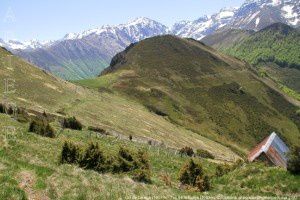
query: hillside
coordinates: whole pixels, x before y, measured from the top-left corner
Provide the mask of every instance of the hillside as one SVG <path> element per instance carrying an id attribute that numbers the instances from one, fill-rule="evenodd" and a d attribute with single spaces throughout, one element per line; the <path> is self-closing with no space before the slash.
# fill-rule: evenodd
<path id="1" fill-rule="evenodd" d="M 294 93 L 300 93 L 300 83 L 299 79 L 300 75 L 299 65 L 300 61 L 299 53 L 299 29 L 295 29 L 283 24 L 277 23 L 257 32 L 246 32 L 242 30 L 228 29 L 220 30 L 216 33 L 206 37 L 201 40 L 204 43 L 226 53 L 247 61 L 256 66 L 259 74 L 271 79 L 276 82 L 279 88 L 288 88 L 283 90 L 289 94 Z M 299 100 L 299 95 L 295 94 L 290 95 Z M 294 90 L 294 92 L 290 91 Z"/>
<path id="2" fill-rule="evenodd" d="M 158 115 L 166 117 L 172 122 L 185 127 L 201 135 L 243 151 L 250 148 L 272 131 L 276 131 L 290 144 L 299 142 L 299 118 L 296 114 L 297 108 L 286 101 L 285 98 L 265 85 L 251 72 L 246 64 L 234 58 L 221 54 L 209 47 L 192 39 L 182 39 L 172 36 L 161 36 L 144 40 L 127 48 L 124 52 L 118 54 L 112 59 L 111 66 L 102 72 L 101 76 L 96 79 L 79 81 L 80 84 L 97 89 L 104 87 L 121 93 L 141 103 L 149 110 Z"/>
<path id="3" fill-rule="evenodd" d="M 227 49 L 225 48 L 230 47 L 235 44 L 238 43 L 242 42 L 245 38 L 249 37 L 250 35 L 254 33 L 254 31 L 243 30 L 239 29 L 224 28 L 216 31 L 216 32 L 201 39 L 201 42 L 218 50 Z"/>
<path id="4" fill-rule="evenodd" d="M 106 199 L 110 200 L 121 199 L 143 196 L 157 198 L 157 196 L 167 197 L 186 196 L 197 198 L 206 197 L 220 196 L 245 195 L 253 198 L 261 196 L 290 197 L 290 198 L 299 196 L 299 176 L 294 176 L 283 170 L 276 167 L 267 167 L 261 164 L 244 165 L 237 169 L 222 177 L 214 177 L 217 164 L 207 159 L 198 160 L 202 165 L 206 173 L 212 177 L 212 191 L 202 193 L 194 191 L 186 191 L 178 187 L 179 183 L 178 178 L 179 171 L 183 164 L 191 158 L 182 156 L 162 147 L 153 147 L 149 148 L 148 145 L 134 143 L 129 141 L 117 140 L 113 137 L 98 137 L 94 135 L 87 137 L 90 133 L 87 131 L 78 131 L 66 130 L 54 139 L 42 137 L 32 133 L 27 132 L 28 126 L 20 123 L 0 113 L 0 127 L 9 126 L 13 126 L 18 128 L 18 134 L 4 146 L 0 139 L 0 183 L 2 186 L 0 189 L 0 199 Z M 118 175 L 120 174 L 101 174 L 91 170 L 85 170 L 73 165 L 66 164 L 62 165 L 58 164 L 60 150 L 65 140 L 74 142 L 77 144 L 84 146 L 91 142 L 98 142 L 101 148 L 106 155 L 115 154 L 120 146 L 128 148 L 131 150 L 144 149 L 148 154 L 152 169 L 152 184 L 147 184 L 135 182 L 130 178 L 130 174 Z M 169 178 L 170 184 L 166 185 L 164 177 Z M 0 130 L 0 137 L 5 137 L 4 133 Z M 270 180 L 266 181 L 266 177 L 270 177 Z M 276 191 L 272 190 L 276 186 Z"/>
<path id="5" fill-rule="evenodd" d="M 70 116 L 75 116 L 84 125 L 86 129 L 90 126 L 99 127 L 118 137 L 127 139 L 130 135 L 138 141 L 145 143 L 150 141 L 158 145 L 162 144 L 173 149 L 177 149 L 186 146 L 190 146 L 194 148 L 204 148 L 214 154 L 218 159 L 233 160 L 238 156 L 227 148 L 217 143 L 181 127 L 176 126 L 165 119 L 150 112 L 142 106 L 137 103 L 113 93 L 103 91 L 99 92 L 92 91 L 75 85 L 50 75 L 34 66 L 13 55 L 1 48 L 0 51 L 0 78 L 3 80 L 8 78 L 14 81 L 16 92 L 7 96 L 7 103 L 14 103 L 19 107 L 26 108 L 32 115 L 41 114 L 44 112 L 51 114 L 58 118 Z M 0 87 L 1 101 L 4 101 L 4 87 Z"/>
<path id="6" fill-rule="evenodd" d="M 241 42 L 235 43 L 231 46 L 224 49 L 224 52 L 234 56 L 238 57 L 247 61 L 253 64 L 257 64 L 263 62 L 273 62 L 282 67 L 286 67 L 300 69 L 300 58 L 299 54 L 300 50 L 300 33 L 298 29 L 295 29 L 287 25 L 279 23 L 266 27 L 266 28 L 251 35 L 250 37 L 246 38 Z"/>

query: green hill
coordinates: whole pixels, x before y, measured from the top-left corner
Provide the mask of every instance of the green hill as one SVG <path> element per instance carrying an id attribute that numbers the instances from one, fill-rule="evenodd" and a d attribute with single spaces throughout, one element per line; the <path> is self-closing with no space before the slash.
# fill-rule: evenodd
<path id="1" fill-rule="evenodd" d="M 264 62 L 272 62 L 277 64 L 282 67 L 287 67 L 300 69 L 300 58 L 299 54 L 300 50 L 300 34 L 299 30 L 293 28 L 281 23 L 277 23 L 270 26 L 264 29 L 253 34 L 249 37 L 228 47 L 224 49 L 224 52 L 250 62 L 252 64 L 258 64 Z"/>
<path id="2" fill-rule="evenodd" d="M 156 143 L 165 145 L 172 148 L 180 148 L 186 146 L 190 146 L 196 149 L 202 147 L 210 151 L 219 158 L 231 160 L 237 156 L 229 149 L 196 133 L 177 126 L 171 123 L 167 120 L 150 112 L 141 105 L 133 101 L 112 93 L 106 92 L 97 92 L 86 89 L 57 78 L 47 73 L 2 49 L 0 49 L 0 79 L 4 80 L 8 78 L 14 81 L 16 92 L 12 94 L 8 95 L 8 103 L 13 103 L 30 111 L 34 115 L 38 111 L 41 115 L 44 111 L 59 118 L 69 116 L 74 116 L 80 120 L 87 129 L 90 126 L 102 128 L 116 135 L 127 138 L 130 135 L 145 143 L 152 139 Z M 4 87 L 0 87 L 0 93 L 1 101 L 4 97 Z"/>
<path id="3" fill-rule="evenodd" d="M 283 90 L 293 97 L 299 100 L 300 86 L 300 71 L 299 67 L 300 61 L 299 50 L 300 42 L 300 34 L 299 29 L 296 29 L 284 24 L 277 23 L 257 32 L 253 32 L 241 30 L 227 29 L 219 31 L 202 39 L 201 41 L 208 45 L 213 47 L 227 54 L 237 57 L 250 63 L 257 67 L 260 74 L 264 74 L 264 76 L 269 78 L 276 82 L 279 88 L 289 88 Z M 295 91 L 293 93 L 299 93 L 296 95 L 291 95 L 291 89 Z"/>
<path id="4" fill-rule="evenodd" d="M 297 107 L 293 106 L 281 95 L 262 83 L 246 64 L 232 57 L 221 54 L 211 48 L 191 39 L 182 39 L 172 36 L 161 36 L 147 39 L 129 47 L 123 52 L 114 57 L 109 68 L 103 71 L 102 75 L 96 79 L 80 81 L 80 84 L 97 89 L 104 87 L 113 91 L 117 91 L 141 103 L 150 111 L 166 118 L 172 122 L 221 143 L 243 151 L 250 148 L 272 131 L 277 131 L 289 144 L 296 144 L 300 140 L 299 127 L 299 119 L 296 114 Z"/>

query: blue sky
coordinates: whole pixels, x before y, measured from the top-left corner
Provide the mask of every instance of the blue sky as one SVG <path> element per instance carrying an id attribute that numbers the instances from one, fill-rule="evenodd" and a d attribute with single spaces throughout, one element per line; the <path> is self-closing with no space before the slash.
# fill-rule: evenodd
<path id="1" fill-rule="evenodd" d="M 219 11 L 221 8 L 226 7 L 240 6 L 244 0 L 150 0 L 146 1 L 134 0 L 1 0 L 0 11 L 0 38 L 7 39 L 12 39 L 27 40 L 35 38 L 41 40 L 58 39 L 63 37 L 66 33 L 73 32 L 78 32 L 108 24 L 113 25 L 124 23 L 137 17 L 147 17 L 158 21 L 169 26 L 178 21 L 185 20 L 194 20 L 206 14 L 209 15 Z"/>

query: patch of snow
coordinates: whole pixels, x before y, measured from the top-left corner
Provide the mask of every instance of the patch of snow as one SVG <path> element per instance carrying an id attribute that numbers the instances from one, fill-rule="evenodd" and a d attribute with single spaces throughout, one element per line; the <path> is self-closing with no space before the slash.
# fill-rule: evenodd
<path id="1" fill-rule="evenodd" d="M 289 23 L 294 26 L 295 26 L 300 22 L 299 18 L 295 18 L 294 20 L 289 20 Z"/>
<path id="2" fill-rule="evenodd" d="M 73 40 L 77 38 L 78 36 L 78 34 L 74 33 L 69 33 L 65 35 L 64 38 L 64 39 L 69 40 Z"/>
<path id="3" fill-rule="evenodd" d="M 294 14 L 293 9 L 294 6 L 290 5 L 286 5 L 282 7 L 282 12 L 283 10 L 285 12 L 284 16 L 287 18 L 291 18 L 296 17 L 298 16 L 296 12 Z"/>
<path id="4" fill-rule="evenodd" d="M 257 27 L 260 21 L 260 18 L 258 17 L 255 22 L 256 26 Z"/>
<path id="5" fill-rule="evenodd" d="M 221 19 L 231 17 L 234 15 L 234 12 L 230 11 L 222 11 L 224 12 L 220 12 L 218 15 L 219 18 Z"/>

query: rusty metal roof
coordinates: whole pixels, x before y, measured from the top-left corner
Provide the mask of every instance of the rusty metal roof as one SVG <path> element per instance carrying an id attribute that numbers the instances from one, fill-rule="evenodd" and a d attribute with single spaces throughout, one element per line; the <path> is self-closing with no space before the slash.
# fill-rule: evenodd
<path id="1" fill-rule="evenodd" d="M 289 148 L 287 146 L 278 136 L 274 131 L 271 135 L 266 138 L 254 148 L 251 150 L 248 156 L 248 160 L 251 162 L 258 158 L 263 152 L 271 162 L 276 165 L 279 166 L 286 168 L 287 166 L 287 153 L 289 152 Z"/>

